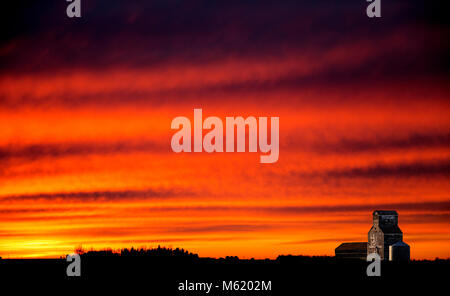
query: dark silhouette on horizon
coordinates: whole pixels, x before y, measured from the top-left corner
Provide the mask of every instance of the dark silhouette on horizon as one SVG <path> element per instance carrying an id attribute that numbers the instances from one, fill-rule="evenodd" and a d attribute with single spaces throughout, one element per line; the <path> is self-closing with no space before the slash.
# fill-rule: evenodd
<path id="1" fill-rule="evenodd" d="M 414 288 L 426 279 L 438 284 L 446 283 L 450 263 L 450 259 L 417 260 L 398 262 L 382 261 L 382 276 L 376 279 L 366 276 L 367 261 L 356 259 L 343 259 L 327 256 L 280 255 L 275 259 L 241 259 L 236 256 L 227 256 L 223 258 L 215 258 L 201 257 L 182 248 L 167 248 L 158 246 L 157 248 L 127 248 L 116 251 L 110 249 L 85 251 L 80 248 L 77 250 L 81 258 L 81 277 L 67 277 L 66 270 L 68 263 L 64 257 L 57 259 L 0 259 L 0 279 L 5 282 L 9 280 L 38 280 L 52 285 L 70 283 L 81 289 L 104 286 L 113 289 L 117 284 L 135 287 L 141 286 L 161 295 L 195 295 L 179 293 L 177 289 L 179 283 L 186 281 L 203 282 L 208 281 L 216 286 L 225 281 L 245 281 L 252 280 L 271 281 L 272 289 L 270 293 L 250 295 L 291 295 L 293 291 L 298 291 L 300 282 L 303 289 L 312 288 L 320 292 L 329 292 L 347 288 L 342 283 L 360 284 L 367 285 L 376 281 L 395 285 L 400 288 L 406 286 Z M 228 292 L 226 293 L 215 293 L 209 295 L 248 295 Z"/>

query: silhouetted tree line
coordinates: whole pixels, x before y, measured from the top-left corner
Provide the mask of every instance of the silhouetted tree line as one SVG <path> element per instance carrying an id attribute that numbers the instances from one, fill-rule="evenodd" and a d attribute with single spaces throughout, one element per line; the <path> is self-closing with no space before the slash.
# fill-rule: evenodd
<path id="1" fill-rule="evenodd" d="M 178 248 L 175 249 L 158 246 L 157 248 L 137 248 L 131 247 L 130 249 L 126 248 L 121 249 L 117 251 L 111 249 L 101 250 L 90 250 L 86 252 L 81 248 L 76 248 L 76 253 L 77 253 L 84 257 L 105 257 L 109 256 L 126 257 L 159 257 L 157 258 L 166 257 L 173 257 L 194 258 L 198 258 L 198 254 L 191 253 L 186 250 Z"/>
<path id="2" fill-rule="evenodd" d="M 323 263 L 349 261 L 359 262 L 362 260 L 356 259 L 340 260 L 335 258 L 334 256 L 315 256 L 293 255 L 279 255 L 275 260 L 271 259 L 241 259 L 237 256 L 227 256 L 224 258 L 201 258 L 196 254 L 190 252 L 182 248 L 170 248 L 158 246 L 157 248 L 148 248 L 144 247 L 138 248 L 133 247 L 116 250 L 111 249 L 97 250 L 92 249 L 88 251 L 84 250 L 81 246 L 76 248 L 75 252 L 83 257 L 101 258 L 104 257 L 123 257 L 127 258 L 138 257 L 161 258 L 200 259 L 210 261 L 241 262 L 249 261 L 250 262 L 258 261 L 288 263 L 288 262 L 295 263 Z M 450 259 L 444 259 L 436 258 L 433 260 L 411 260 L 411 262 L 419 262 L 426 263 L 439 262 L 447 264 L 450 262 Z"/>

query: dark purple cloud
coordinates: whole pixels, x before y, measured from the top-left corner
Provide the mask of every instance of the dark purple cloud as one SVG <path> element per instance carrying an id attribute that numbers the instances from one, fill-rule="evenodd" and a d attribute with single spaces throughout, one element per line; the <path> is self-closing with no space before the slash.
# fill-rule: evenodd
<path id="1" fill-rule="evenodd" d="M 2 196 L 0 199 L 1 202 L 42 200 L 59 201 L 112 201 L 140 199 L 158 199 L 185 196 L 196 196 L 195 192 L 179 189 L 146 189 L 144 190 L 125 190 L 93 191 L 45 193 L 27 194 L 11 195 Z"/>
<path id="2" fill-rule="evenodd" d="M 319 177 L 326 180 L 333 179 L 348 178 L 346 179 L 361 178 L 375 179 L 384 178 L 411 178 L 415 177 L 428 178 L 435 177 L 446 178 L 450 177 L 450 160 L 446 159 L 430 162 L 420 161 L 412 163 L 377 164 L 367 166 L 343 168 L 329 169 L 321 171 L 313 171 L 309 172 L 299 171 L 292 171 L 288 174 L 291 179 L 302 178 L 314 178 Z M 287 176 L 283 176 L 284 179 Z"/>
<path id="3" fill-rule="evenodd" d="M 324 172 L 325 177 L 338 178 L 379 178 L 394 177 L 398 178 L 419 177 L 428 177 L 437 176 L 450 177 L 450 160 L 441 160 L 443 161 L 429 163 L 425 162 L 405 163 L 384 165 L 382 164 L 365 167 L 342 169 L 331 170 Z"/>
<path id="4" fill-rule="evenodd" d="M 136 143 L 132 143 L 129 141 L 119 141 L 110 143 L 98 142 L 71 143 L 63 144 L 47 143 L 17 146 L 12 145 L 8 146 L 0 147 L 0 161 L 4 160 L 8 160 L 16 158 L 22 159 L 33 160 L 48 157 L 62 157 L 82 155 L 97 154 L 131 153 L 144 152 L 149 152 L 153 153 L 158 152 L 165 152 L 170 151 L 170 147 L 154 142 L 142 140 Z"/>
<path id="5" fill-rule="evenodd" d="M 394 209 L 398 211 L 437 212 L 450 212 L 450 200 L 444 200 L 442 201 L 416 202 L 412 202 L 365 204 L 318 206 L 214 206 L 168 206 L 142 207 L 142 211 L 146 213 L 155 212 L 167 212 L 191 211 L 204 212 L 225 212 L 229 211 L 236 213 L 240 211 L 245 212 L 273 214 L 306 214 L 352 212 L 371 212 L 377 209 Z M 154 191 L 150 190 L 134 191 L 85 192 L 41 194 L 30 194 L 3 196 L 1 201 L 10 201 L 43 199 L 52 200 L 56 199 L 79 200 L 84 200 L 104 198 L 108 198 L 112 200 L 131 198 L 148 198 L 178 196 L 184 196 L 188 194 L 187 192 L 172 190 L 174 191 Z M 16 210 L 5 210 L 5 213 L 10 213 L 14 214 L 30 212 L 34 214 L 34 210 L 23 209 L 23 210 L 18 209 Z M 191 191 L 190 196 L 194 195 Z M 442 216 L 448 218 L 448 215 Z"/>
<path id="6" fill-rule="evenodd" d="M 27 145 L 12 145 L 0 147 L 0 161 L 7 161 L 13 159 L 18 159 L 35 160 L 45 158 L 52 158 L 96 154 L 112 154 L 119 153 L 124 154 L 142 152 L 156 153 L 161 152 L 170 152 L 170 147 L 151 141 L 142 140 L 134 143 L 129 141 L 103 142 L 85 142 L 65 143 L 61 144 L 55 143 L 43 143 Z M 411 149 L 432 148 L 448 148 L 450 145 L 450 134 L 413 134 L 403 137 L 387 137 L 379 139 L 350 139 L 344 138 L 334 142 L 305 142 L 300 138 L 292 136 L 288 137 L 283 144 L 283 148 L 298 151 L 314 151 L 318 153 L 336 153 L 341 154 Z M 377 170 L 383 172 L 381 166 L 374 168 L 367 168 L 367 175 L 372 171 L 375 175 Z M 330 175 L 339 175 L 339 172 L 330 172 Z M 354 170 L 354 172 L 365 169 L 364 168 Z M 406 171 L 406 167 L 398 170 Z M 418 166 L 418 171 L 422 168 Z M 343 176 L 347 173 L 342 172 Z"/>
<path id="7" fill-rule="evenodd" d="M 311 151 L 321 154 L 337 153 L 338 154 L 349 154 L 369 152 L 394 151 L 397 150 L 420 149 L 437 148 L 450 148 L 450 134 L 446 133 L 431 133 L 412 133 L 407 135 L 389 136 L 380 136 L 367 139 L 351 138 L 341 138 L 334 141 L 327 141 L 326 139 L 322 139 L 322 141 L 306 141 L 300 137 L 288 136 L 282 143 L 284 149 L 293 149 Z"/>
<path id="8" fill-rule="evenodd" d="M 442 1 L 384 1 L 382 19 L 369 19 L 365 14 L 366 2 L 357 0 L 334 1 L 186 1 L 161 0 L 157 1 L 83 1 L 82 19 L 70 19 L 65 16 L 66 1 L 37 1 L 8 2 L 3 9 L 2 25 L 9 30 L 3 37 L 0 49 L 0 62 L 3 73 L 38 71 L 70 71 L 77 68 L 150 67 L 160 64 L 199 63 L 235 56 L 251 59 L 260 57 L 283 56 L 288 52 L 321 51 L 340 44 L 350 44 L 358 40 L 368 40 L 368 45 L 377 48 L 387 45 L 379 43 L 380 37 L 387 36 L 399 29 L 408 28 L 402 33 L 410 35 L 397 51 L 386 52 L 361 65 L 352 72 L 345 72 L 335 69 L 316 79 L 335 78 L 349 79 L 364 76 L 369 79 L 391 76 L 411 75 L 418 71 L 422 73 L 448 73 L 448 38 L 444 38 L 449 31 L 448 20 L 445 16 Z"/>

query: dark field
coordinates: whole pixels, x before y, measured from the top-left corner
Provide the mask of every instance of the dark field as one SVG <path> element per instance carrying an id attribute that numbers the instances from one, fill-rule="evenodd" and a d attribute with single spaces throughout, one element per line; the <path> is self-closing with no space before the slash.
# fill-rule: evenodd
<path id="1" fill-rule="evenodd" d="M 37 280 L 41 283 L 55 285 L 61 284 L 80 289 L 92 288 L 111 290 L 121 287 L 145 289 L 148 295 L 293 295 L 310 294 L 311 289 L 320 294 L 327 292 L 344 292 L 356 295 L 364 285 L 368 291 L 376 292 L 380 287 L 389 287 L 390 291 L 403 292 L 426 286 L 432 292 L 440 286 L 444 287 L 447 283 L 450 260 L 419 261 L 401 262 L 382 262 L 380 277 L 366 277 L 367 262 L 360 260 L 341 260 L 331 257 L 280 256 L 275 260 L 241 260 L 235 257 L 217 259 L 203 258 L 187 253 L 171 253 L 134 252 L 122 255 L 108 252 L 89 252 L 81 256 L 81 277 L 68 277 L 65 270 L 69 264 L 65 259 L 0 259 L 0 272 L 2 281 L 6 283 L 11 281 L 33 282 Z M 209 283 L 211 287 L 210 291 L 179 291 L 181 283 Z"/>

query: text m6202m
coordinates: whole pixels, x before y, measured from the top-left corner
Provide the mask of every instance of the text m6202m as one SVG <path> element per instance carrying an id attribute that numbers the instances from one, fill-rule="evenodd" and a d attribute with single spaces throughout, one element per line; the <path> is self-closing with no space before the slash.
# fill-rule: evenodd
<path id="1" fill-rule="evenodd" d="M 223 281 L 222 284 L 222 290 L 225 291 L 270 291 L 271 289 L 271 281 Z"/>

